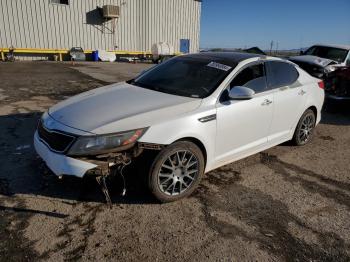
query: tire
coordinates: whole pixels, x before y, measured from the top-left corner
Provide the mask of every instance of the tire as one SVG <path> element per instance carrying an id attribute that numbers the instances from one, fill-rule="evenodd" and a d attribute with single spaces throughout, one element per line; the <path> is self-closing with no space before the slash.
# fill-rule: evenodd
<path id="1" fill-rule="evenodd" d="M 294 145 L 298 146 L 302 146 L 305 145 L 311 141 L 313 136 L 313 132 L 316 122 L 316 117 L 314 112 L 310 109 L 307 109 L 301 117 L 296 128 L 292 141 Z"/>
<path id="2" fill-rule="evenodd" d="M 205 162 L 203 154 L 199 147 L 193 143 L 188 141 L 180 141 L 172 144 L 163 149 L 156 157 L 153 162 L 150 169 L 148 179 L 148 186 L 152 194 L 161 202 L 172 202 L 188 196 L 196 189 L 204 173 L 205 166 Z"/>

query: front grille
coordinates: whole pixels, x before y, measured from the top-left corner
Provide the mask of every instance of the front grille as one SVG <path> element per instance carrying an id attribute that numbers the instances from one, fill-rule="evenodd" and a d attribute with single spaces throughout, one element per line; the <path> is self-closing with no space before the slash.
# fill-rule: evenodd
<path id="1" fill-rule="evenodd" d="M 40 121 L 38 125 L 38 129 L 37 129 L 40 140 L 46 144 L 50 149 L 56 152 L 63 153 L 71 146 L 75 139 L 75 137 L 58 131 L 53 130 L 49 130 L 44 127 L 42 121 Z"/>

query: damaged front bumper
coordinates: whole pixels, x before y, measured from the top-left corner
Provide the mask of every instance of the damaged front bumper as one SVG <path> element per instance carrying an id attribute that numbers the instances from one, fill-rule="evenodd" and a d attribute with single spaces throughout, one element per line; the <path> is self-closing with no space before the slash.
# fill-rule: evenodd
<path id="1" fill-rule="evenodd" d="M 81 178 L 88 175 L 91 176 L 95 176 L 96 180 L 105 196 L 107 203 L 111 206 L 112 203 L 107 185 L 106 178 L 111 175 L 115 175 L 116 172 L 120 174 L 124 182 L 124 186 L 122 194 L 124 196 L 126 192 L 125 180 L 123 174 L 123 168 L 127 165 L 131 164 L 132 160 L 136 158 L 145 150 L 161 150 L 162 145 L 143 143 L 138 143 L 124 151 L 110 152 L 106 154 L 86 157 L 71 157 L 64 154 L 56 153 L 50 150 L 48 146 L 40 140 L 37 130 L 34 136 L 34 146 L 37 153 L 45 162 L 48 167 L 56 176 L 61 177 L 64 175 L 79 177 Z"/>
<path id="2" fill-rule="evenodd" d="M 75 158 L 69 157 L 65 155 L 53 152 L 42 142 L 40 140 L 37 132 L 35 132 L 34 139 L 34 145 L 35 149 L 38 154 L 44 161 L 54 174 L 58 176 L 67 175 L 79 177 L 83 177 L 88 171 L 93 169 L 97 167 L 97 165 L 90 162 L 79 160 Z"/>
<path id="3" fill-rule="evenodd" d="M 47 145 L 41 141 L 36 130 L 34 137 L 34 146 L 36 151 L 53 173 L 59 177 L 64 175 L 80 177 L 81 178 L 86 175 L 103 176 L 109 175 L 111 170 L 119 165 L 127 165 L 131 163 L 133 159 L 137 158 L 145 150 L 160 150 L 165 146 L 163 145 L 147 143 L 138 143 L 124 150 L 88 157 L 73 157 L 51 151 Z"/>

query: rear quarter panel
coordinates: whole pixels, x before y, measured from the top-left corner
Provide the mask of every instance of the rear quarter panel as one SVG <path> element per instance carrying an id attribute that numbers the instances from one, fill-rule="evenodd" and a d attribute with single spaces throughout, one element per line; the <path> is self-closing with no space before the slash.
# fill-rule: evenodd
<path id="1" fill-rule="evenodd" d="M 308 108 L 312 107 L 312 106 L 316 107 L 317 111 L 317 118 L 316 122 L 317 124 L 320 122 L 321 118 L 321 111 L 323 106 L 325 95 L 324 89 L 320 88 L 318 84 L 318 83 L 322 81 L 321 79 L 318 79 L 310 75 L 302 69 L 298 67 L 297 69 L 298 69 L 300 75 L 299 80 L 303 87 L 307 93 L 307 98 L 305 106 L 305 110 L 303 112 Z M 296 121 L 295 126 L 298 125 Z M 302 115 L 297 119 L 299 120 L 301 116 Z"/>

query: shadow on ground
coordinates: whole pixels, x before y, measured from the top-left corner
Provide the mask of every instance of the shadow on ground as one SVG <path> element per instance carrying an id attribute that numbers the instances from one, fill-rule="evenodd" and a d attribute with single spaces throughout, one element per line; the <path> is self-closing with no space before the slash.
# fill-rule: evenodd
<path id="1" fill-rule="evenodd" d="M 350 101 L 339 101 L 328 99 L 326 99 L 324 104 L 322 118 L 321 123 L 333 125 L 350 125 Z"/>

